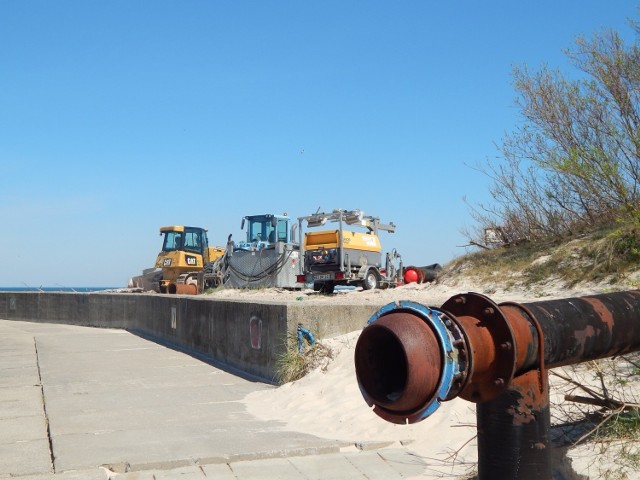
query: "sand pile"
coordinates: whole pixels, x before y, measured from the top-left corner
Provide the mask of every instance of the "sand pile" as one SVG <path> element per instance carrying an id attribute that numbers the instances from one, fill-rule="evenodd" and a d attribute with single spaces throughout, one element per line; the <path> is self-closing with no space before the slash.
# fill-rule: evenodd
<path id="1" fill-rule="evenodd" d="M 458 399 L 446 402 L 428 420 L 412 425 L 395 425 L 384 421 L 375 415 L 365 403 L 358 389 L 353 360 L 355 345 L 360 332 L 356 331 L 339 337 L 321 340 L 324 345 L 331 349 L 333 359 L 298 381 L 251 394 L 245 400 L 248 411 L 259 418 L 281 422 L 283 428 L 347 442 L 355 448 L 379 448 L 384 445 L 406 446 L 429 465 L 428 472 L 422 478 L 468 478 L 476 469 L 477 456 L 475 404 Z M 567 298 L 620 290 L 630 290 L 630 285 L 583 286 L 569 290 L 560 284 L 551 282 L 533 289 L 519 288 L 504 289 L 497 285 L 484 284 L 481 289 L 467 280 L 454 285 L 436 284 L 409 285 L 394 289 L 370 291 L 341 291 L 331 295 L 320 295 L 313 292 L 291 292 L 268 289 L 257 291 L 220 290 L 214 295 L 228 298 L 327 303 L 369 303 L 383 305 L 395 300 L 412 300 L 428 306 L 438 306 L 457 293 L 474 291 L 485 294 L 498 303 L 505 301 L 529 302 L 559 298 Z M 588 478 L 603 478 L 607 471 L 614 468 L 620 449 L 604 449 L 591 445 L 569 449 L 568 458 L 573 459 L 573 469 Z M 558 389 L 563 382 L 551 375 L 551 381 L 556 389 L 552 397 L 552 418 L 555 414 L 553 402 L 563 403 Z M 598 383 L 586 364 L 577 368 L 584 373 L 581 381 Z M 562 374 L 575 378 L 574 366 Z M 640 384 L 634 382 L 627 388 L 640 390 Z M 571 460 L 563 459 L 557 461 L 571 464 Z"/>

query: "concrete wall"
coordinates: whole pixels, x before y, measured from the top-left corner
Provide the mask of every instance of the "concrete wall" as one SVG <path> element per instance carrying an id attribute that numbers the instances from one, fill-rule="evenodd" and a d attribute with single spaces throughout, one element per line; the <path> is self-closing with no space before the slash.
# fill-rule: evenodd
<path id="1" fill-rule="evenodd" d="M 303 302 L 290 305 L 288 309 L 288 318 L 290 325 L 295 326 L 299 323 L 307 328 L 320 338 L 328 338 L 353 331 L 362 329 L 366 324 L 368 320 L 381 306 L 371 304 L 365 305 L 332 305 L 304 304 Z"/>
<path id="2" fill-rule="evenodd" d="M 277 359 L 285 351 L 287 332 L 294 332 L 299 322 L 321 339 L 361 329 L 372 314 L 377 310 L 377 306 L 294 304 L 212 300 L 206 297 L 136 294 L 21 292 L 0 292 L 0 319 L 69 324 L 92 327 L 125 329 L 163 344 L 195 354 L 269 382 L 275 380 Z"/>

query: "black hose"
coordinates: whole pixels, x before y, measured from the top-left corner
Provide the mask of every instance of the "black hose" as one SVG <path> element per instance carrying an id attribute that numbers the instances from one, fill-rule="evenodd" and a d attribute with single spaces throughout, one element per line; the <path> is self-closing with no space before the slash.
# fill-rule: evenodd
<path id="1" fill-rule="evenodd" d="M 232 266 L 226 261 L 226 268 L 237 276 L 241 280 L 250 283 L 254 283 L 264 279 L 278 274 L 286 264 L 293 251 L 291 249 L 288 253 L 284 253 L 270 266 L 258 274 L 254 275 L 245 275 Z M 260 251 L 260 256 L 262 260 L 262 251 Z"/>

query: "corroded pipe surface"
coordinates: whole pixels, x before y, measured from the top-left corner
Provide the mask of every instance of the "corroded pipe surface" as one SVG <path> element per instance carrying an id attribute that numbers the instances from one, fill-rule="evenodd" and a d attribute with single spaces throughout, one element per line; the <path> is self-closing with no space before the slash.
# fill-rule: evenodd
<path id="1" fill-rule="evenodd" d="M 167 294 L 176 294 L 197 295 L 197 286 L 194 284 L 180 284 L 172 283 L 167 286 Z"/>
<path id="2" fill-rule="evenodd" d="M 550 367 L 579 363 L 585 361 L 637 351 L 640 347 L 640 290 L 620 292 L 560 300 L 556 300 L 523 304 L 535 317 L 544 332 L 545 363 Z"/>
<path id="3" fill-rule="evenodd" d="M 548 392 L 548 374 L 539 379 L 536 371 L 531 371 L 515 378 L 507 390 L 497 398 L 477 405 L 478 478 L 491 480 L 498 479 L 537 480 L 552 479 L 550 425 L 550 406 Z"/>
<path id="4" fill-rule="evenodd" d="M 535 369 L 543 369 L 616 355 L 640 349 L 640 290 L 582 297 L 520 304 L 508 302 L 498 305 L 483 295 L 472 293 L 453 296 L 439 308 L 418 307 L 409 309 L 399 303 L 387 305 L 372 317 L 360 336 L 356 349 L 356 374 L 364 397 L 384 419 L 398 423 L 420 421 L 440 405 L 429 408 L 430 402 L 444 401 L 457 396 L 478 403 L 493 400 L 507 390 L 513 378 Z M 455 364 L 450 375 L 445 374 L 451 362 Z M 455 348 L 447 348 L 447 341 Z M 423 323 L 427 330 L 419 328 Z"/>

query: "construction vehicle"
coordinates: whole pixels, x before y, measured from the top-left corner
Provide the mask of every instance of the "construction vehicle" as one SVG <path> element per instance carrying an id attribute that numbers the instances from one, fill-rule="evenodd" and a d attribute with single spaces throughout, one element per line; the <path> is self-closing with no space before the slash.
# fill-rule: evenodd
<path id="1" fill-rule="evenodd" d="M 299 257 L 299 245 L 294 240 L 297 224 L 291 225 L 291 218 L 286 215 L 263 214 L 242 217 L 241 230 L 246 230 L 244 239 L 236 243 L 229 234 L 226 250 L 223 256 L 206 266 L 200 277 L 199 290 L 223 286 L 233 288 L 261 288 L 268 287 L 300 289 L 304 286 L 297 281 Z"/>
<path id="2" fill-rule="evenodd" d="M 166 226 L 160 228 L 160 233 L 163 237 L 162 249 L 157 257 L 154 268 L 145 270 L 141 276 L 132 278 L 128 286 L 152 290 L 162 293 L 170 293 L 197 294 L 198 274 L 205 266 L 224 254 L 224 247 L 210 247 L 208 243 L 207 229 L 198 227 L 178 226 Z"/>
<path id="3" fill-rule="evenodd" d="M 382 250 L 378 235 L 379 231 L 396 232 L 394 223 L 382 224 L 377 217 L 367 216 L 360 210 L 348 211 L 337 209 L 330 213 L 319 213 L 299 218 L 300 236 L 305 239 L 301 242 L 300 255 L 302 260 L 298 281 L 313 285 L 313 290 L 325 293 L 332 293 L 337 285 L 361 286 L 365 290 L 395 286 L 402 284 L 402 263 L 400 255 L 394 250 L 386 254 L 385 264 L 382 266 Z M 329 223 L 337 223 L 337 228 L 306 232 L 303 237 L 303 223 L 309 228 L 321 227 Z M 345 226 L 362 227 L 365 231 L 361 232 L 345 229 Z"/>

